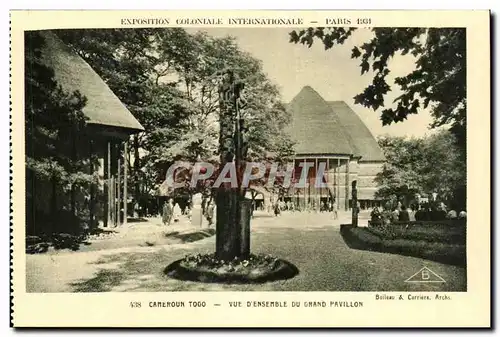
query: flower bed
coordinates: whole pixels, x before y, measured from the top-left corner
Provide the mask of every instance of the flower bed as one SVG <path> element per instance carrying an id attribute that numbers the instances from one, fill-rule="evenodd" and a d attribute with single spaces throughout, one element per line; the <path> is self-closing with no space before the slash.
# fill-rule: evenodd
<path id="1" fill-rule="evenodd" d="M 294 265 L 287 261 L 268 255 L 250 255 L 248 259 L 240 259 L 236 258 L 230 261 L 218 260 L 214 254 L 194 255 L 189 255 L 182 259 L 174 262 L 165 269 L 165 273 L 170 277 L 178 279 L 202 282 L 215 283 L 260 283 L 291 278 L 298 274 L 298 270 Z"/>
<path id="2" fill-rule="evenodd" d="M 448 264 L 466 266 L 466 250 L 465 241 L 462 243 L 452 243 L 423 240 L 417 236 L 398 236 L 396 232 L 386 232 L 380 231 L 375 234 L 372 228 L 353 227 L 352 225 L 341 225 L 341 233 L 345 241 L 351 248 L 397 254 L 422 258 Z"/>

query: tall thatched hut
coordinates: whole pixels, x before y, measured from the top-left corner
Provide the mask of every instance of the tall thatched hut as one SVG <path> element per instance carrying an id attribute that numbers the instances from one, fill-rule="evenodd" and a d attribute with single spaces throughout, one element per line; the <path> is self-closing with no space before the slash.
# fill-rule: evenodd
<path id="1" fill-rule="evenodd" d="M 356 180 L 358 188 L 358 199 L 363 207 L 369 207 L 378 202 L 375 197 L 376 185 L 374 181 L 375 176 L 381 171 L 385 158 L 375 138 L 357 114 L 343 101 L 326 102 L 312 87 L 305 86 L 287 106 L 292 118 L 288 131 L 291 137 L 295 142 L 295 179 L 300 178 L 301 168 L 306 163 L 314 164 L 314 168 L 310 168 L 308 176 L 309 187 L 302 189 L 295 189 L 290 197 L 300 205 L 317 205 L 330 199 L 336 200 L 338 207 L 347 209 L 351 208 L 351 195 L 350 188 L 352 181 Z M 317 169 L 322 162 L 325 167 L 325 181 L 327 188 L 315 188 Z"/>
<path id="2" fill-rule="evenodd" d="M 89 205 L 90 221 L 93 225 L 102 220 L 105 226 L 114 226 L 127 221 L 127 213 L 128 197 L 127 192 L 128 164 L 124 158 L 128 157 L 127 141 L 132 134 L 144 131 L 143 127 L 91 66 L 51 31 L 28 32 L 29 34 L 37 33 L 44 41 L 41 56 L 43 64 L 53 71 L 53 77 L 57 84 L 63 91 L 68 93 L 79 92 L 85 99 L 85 104 L 82 111 L 86 119 L 87 131 L 90 144 L 84 148 L 74 148 L 75 156 L 84 156 L 98 158 L 98 166 L 89 160 L 88 173 L 99 172 L 100 180 L 99 186 L 91 186 Z M 42 187 L 32 183 L 33 195 L 33 208 L 43 209 L 43 196 L 46 192 Z M 35 211 L 28 209 L 27 213 Z M 95 215 L 101 214 L 100 219 Z"/>

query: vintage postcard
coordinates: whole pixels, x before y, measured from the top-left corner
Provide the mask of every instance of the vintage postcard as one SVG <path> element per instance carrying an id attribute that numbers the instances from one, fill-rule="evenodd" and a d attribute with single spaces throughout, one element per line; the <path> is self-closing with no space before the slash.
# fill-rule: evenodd
<path id="1" fill-rule="evenodd" d="M 12 325 L 18 327 L 491 327 L 490 196 L 490 12 L 480 11 L 35 11 L 11 11 L 11 174 Z"/>

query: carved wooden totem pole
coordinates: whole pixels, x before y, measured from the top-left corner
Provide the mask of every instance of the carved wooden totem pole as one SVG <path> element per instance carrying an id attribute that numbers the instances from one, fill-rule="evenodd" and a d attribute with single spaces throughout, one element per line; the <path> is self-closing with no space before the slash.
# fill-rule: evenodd
<path id="1" fill-rule="evenodd" d="M 237 173 L 238 187 L 233 186 L 229 183 L 223 183 L 216 192 L 217 215 L 216 220 L 216 258 L 223 260 L 231 260 L 235 258 L 247 258 L 250 253 L 250 233 L 248 212 L 250 204 L 244 199 L 245 189 L 241 187 L 243 162 L 246 155 L 246 132 L 240 110 L 244 107 L 245 102 L 241 96 L 244 85 L 242 81 L 237 81 L 232 70 L 227 70 L 219 84 L 220 130 L 220 135 L 219 139 L 221 170 L 234 164 L 234 170 L 229 170 L 229 174 Z"/>

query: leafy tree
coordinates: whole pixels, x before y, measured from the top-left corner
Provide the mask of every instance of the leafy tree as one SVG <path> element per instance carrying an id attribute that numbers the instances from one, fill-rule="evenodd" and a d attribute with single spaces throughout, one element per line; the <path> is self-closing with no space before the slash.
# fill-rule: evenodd
<path id="1" fill-rule="evenodd" d="M 250 150 L 254 157 L 263 158 L 268 151 L 276 151 L 281 144 L 281 140 L 286 137 L 282 131 L 289 118 L 281 101 L 278 88 L 269 80 L 263 71 L 261 63 L 249 54 L 240 50 L 233 37 L 216 38 L 203 33 L 198 33 L 191 36 L 187 61 L 178 67 L 180 82 L 193 108 L 190 123 L 193 134 L 201 136 L 195 144 L 204 147 L 204 151 L 199 151 L 209 158 L 216 147 L 216 138 L 218 134 L 217 122 L 219 113 L 217 85 L 215 80 L 218 74 L 229 68 L 235 72 L 237 77 L 245 82 L 245 93 L 246 107 L 242 111 L 242 116 L 248 129 L 248 139 Z M 207 139 L 206 135 L 214 138 Z"/>
<path id="2" fill-rule="evenodd" d="M 89 157 L 89 150 L 90 139 L 86 134 L 85 118 L 82 112 L 87 100 L 78 92 L 65 92 L 55 79 L 53 69 L 46 66 L 42 60 L 42 52 L 45 42 L 42 36 L 37 32 L 25 32 L 25 39 L 25 110 L 26 149 L 27 201 L 27 225 L 30 232 L 36 231 L 49 233 L 56 230 L 61 231 L 75 231 L 80 229 L 77 211 L 76 198 L 77 192 L 85 193 L 91 183 L 95 182 L 95 177 L 90 173 L 89 162 L 96 159 Z M 60 222 L 62 210 L 68 211 L 70 224 Z M 69 193 L 69 198 L 63 197 Z M 56 225 L 63 226 L 56 229 Z M 50 200 L 48 206 L 46 200 Z M 35 217 L 37 222 L 35 227 Z"/>
<path id="3" fill-rule="evenodd" d="M 449 125 L 465 158 L 466 124 L 466 30 L 462 28 L 372 28 L 372 38 L 359 46 L 353 47 L 351 57 L 360 60 L 361 75 L 371 73 L 373 77 L 372 83 L 353 99 L 357 103 L 376 111 L 382 107 L 381 118 L 383 125 L 404 121 L 409 114 L 416 114 L 423 108 L 429 108 L 434 119 L 433 127 Z M 345 42 L 355 33 L 356 28 L 308 28 L 308 29 L 290 32 L 290 41 L 311 46 L 316 38 L 328 49 Z M 416 58 L 416 69 L 403 76 L 395 78 L 395 82 L 403 93 L 393 101 L 396 107 L 386 107 L 384 98 L 391 88 L 385 79 L 390 72 L 389 61 L 393 56 L 411 54 Z"/>
<path id="4" fill-rule="evenodd" d="M 182 55 L 176 52 L 169 54 L 160 50 L 160 46 L 164 46 L 164 40 L 170 38 L 170 48 L 175 51 L 177 45 L 184 45 L 188 43 L 182 40 L 183 34 L 178 34 L 183 30 L 132 29 L 61 30 L 57 33 L 63 40 L 73 47 L 78 54 L 84 58 L 107 83 L 113 91 L 145 128 L 145 132 L 134 135 L 132 142 L 133 156 L 128 158 L 132 174 L 131 188 L 133 188 L 136 202 L 144 199 L 158 184 L 163 177 L 168 163 L 159 159 L 159 155 L 170 145 L 180 140 L 186 125 L 185 120 L 189 114 L 189 104 L 180 90 L 176 88 L 176 80 L 168 81 L 163 80 L 175 73 L 175 65 L 182 62 Z"/>
<path id="5" fill-rule="evenodd" d="M 376 180 L 379 185 L 377 196 L 387 200 L 394 196 L 401 197 L 411 200 L 416 193 L 429 195 L 436 191 L 441 199 L 454 203 L 456 206 L 465 207 L 464 195 L 457 192 L 464 188 L 466 180 L 466 171 L 465 162 L 461 159 L 460 151 L 456 144 L 455 136 L 448 131 L 442 131 L 424 138 L 380 137 L 379 144 L 384 152 L 386 159 L 382 172 L 377 175 Z"/>
<path id="6" fill-rule="evenodd" d="M 242 111 L 248 131 L 249 152 L 254 160 L 264 158 L 268 152 L 280 153 L 287 137 L 283 132 L 283 127 L 288 121 L 288 116 L 281 102 L 278 89 L 264 74 L 261 63 L 250 55 L 240 50 L 233 37 L 216 38 L 204 33 L 189 34 L 184 29 L 108 29 L 59 31 L 59 35 L 79 53 L 99 74 L 145 128 L 145 132 L 135 136 L 132 142 L 134 151 L 129 161 L 133 175 L 131 186 L 135 186 L 136 199 L 152 194 L 164 179 L 169 166 L 179 160 L 193 163 L 199 159 L 214 163 L 218 162 L 219 122 L 219 111 L 217 74 L 228 68 L 234 69 L 238 76 L 245 81 L 247 107 Z"/>
<path id="7" fill-rule="evenodd" d="M 393 196 L 413 197 L 417 193 L 423 193 L 422 178 L 419 173 L 425 165 L 424 140 L 417 138 L 409 139 L 405 137 L 379 137 L 378 142 L 386 158 L 382 172 L 378 174 L 375 180 L 379 186 L 376 196 L 385 199 L 389 199 Z"/>

